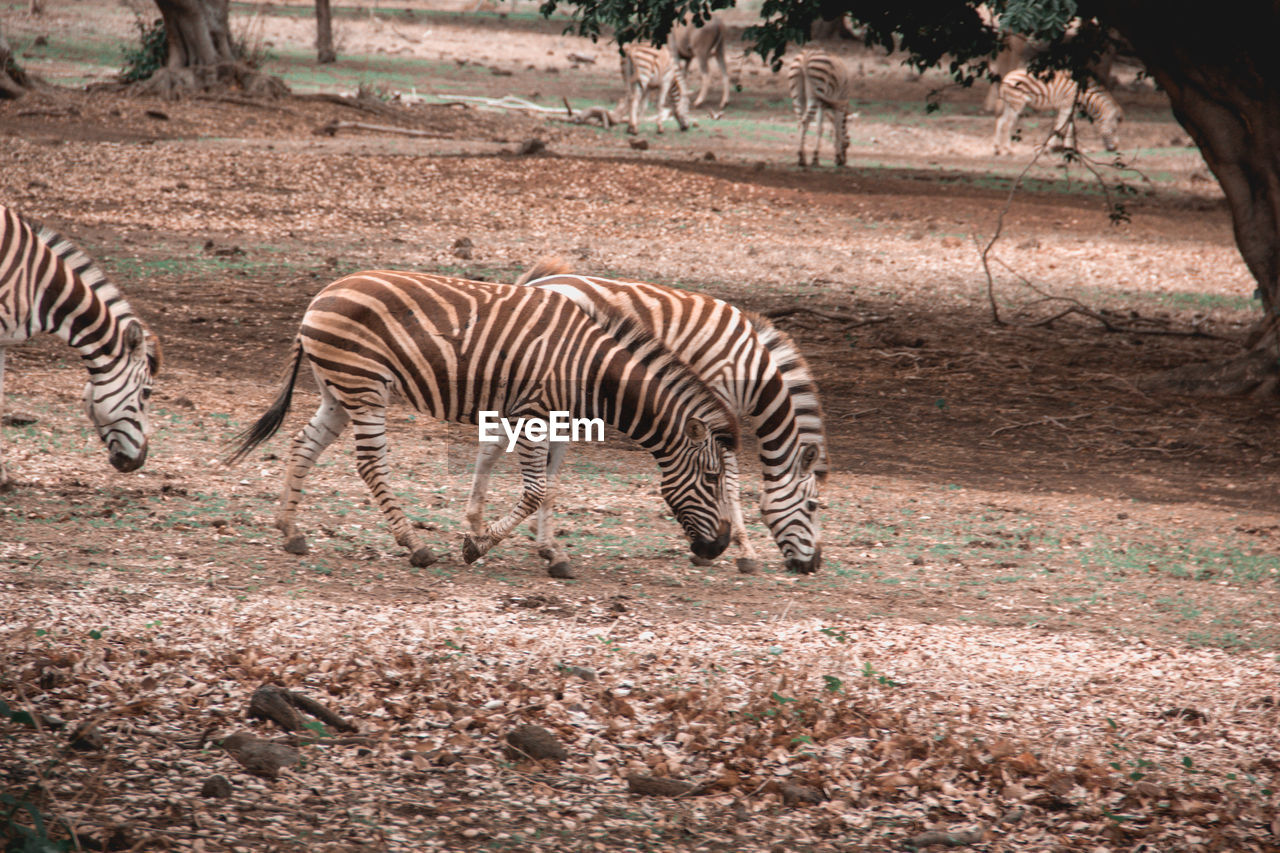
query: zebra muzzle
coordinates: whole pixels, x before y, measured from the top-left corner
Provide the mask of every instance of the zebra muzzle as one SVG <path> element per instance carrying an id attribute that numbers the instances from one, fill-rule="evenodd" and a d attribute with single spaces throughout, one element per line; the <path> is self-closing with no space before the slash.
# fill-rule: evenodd
<path id="1" fill-rule="evenodd" d="M 115 450 L 110 452 L 109 459 L 112 466 L 119 471 L 125 473 L 134 471 L 140 468 L 146 461 L 148 449 L 146 443 L 139 448 L 136 454 L 132 455 Z"/>
<path id="2" fill-rule="evenodd" d="M 714 539 L 696 538 L 691 541 L 691 550 L 695 555 L 704 559 L 713 559 L 723 553 L 728 546 L 730 539 L 730 528 L 728 522 L 722 521 L 719 528 L 719 535 Z"/>

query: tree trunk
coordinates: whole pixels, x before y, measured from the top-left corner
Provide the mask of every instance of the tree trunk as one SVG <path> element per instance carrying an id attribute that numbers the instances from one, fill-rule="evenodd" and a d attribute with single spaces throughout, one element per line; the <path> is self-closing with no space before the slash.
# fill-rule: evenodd
<path id="1" fill-rule="evenodd" d="M 1273 4 L 1238 3 L 1209 13 L 1201 3 L 1141 0 L 1113 3 L 1099 2 L 1095 12 L 1127 38 L 1158 84 L 1168 93 L 1175 118 L 1187 130 L 1222 187 L 1231 213 L 1235 239 L 1244 261 L 1256 281 L 1265 313 L 1253 345 L 1255 352 L 1239 360 L 1241 369 L 1259 362 L 1257 351 L 1277 353 L 1276 319 L 1280 301 L 1280 67 L 1272 36 L 1280 25 L 1280 13 Z M 1211 384 L 1231 371 L 1232 365 L 1204 365 L 1204 381 Z M 1187 371 L 1180 371 L 1177 381 L 1188 382 Z M 1276 361 L 1269 360 L 1270 374 L 1275 375 Z"/>
<path id="2" fill-rule="evenodd" d="M 184 91 L 238 88 L 252 95 L 278 95 L 287 93 L 287 87 L 277 78 L 259 72 L 243 62 L 234 48 L 229 25 L 229 0 L 155 0 L 165 25 L 168 51 L 166 67 L 138 85 L 143 91 L 173 97 Z"/>
<path id="3" fill-rule="evenodd" d="M 317 61 L 322 64 L 336 63 L 336 52 L 334 46 L 331 5 L 329 0 L 315 0 L 317 29 L 316 45 L 317 49 Z"/>
<path id="4" fill-rule="evenodd" d="M 33 87 L 33 82 L 23 69 L 17 64 L 12 55 L 12 50 L 3 33 L 2 27 L 0 27 L 0 99 L 17 99 L 26 94 Z"/>

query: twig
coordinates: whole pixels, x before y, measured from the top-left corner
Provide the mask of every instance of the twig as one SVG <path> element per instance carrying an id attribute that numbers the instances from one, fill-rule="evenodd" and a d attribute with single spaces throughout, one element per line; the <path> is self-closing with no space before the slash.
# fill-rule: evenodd
<path id="1" fill-rule="evenodd" d="M 1049 415 L 1038 420 L 1022 423 L 1012 424 L 1004 427 L 998 428 L 989 434 L 993 437 L 1002 433 L 1033 426 L 1050 425 L 1056 426 L 1062 429 L 1066 429 L 1062 422 L 1079 420 L 1085 418 L 1092 417 L 1094 413 L 1082 413 L 1076 415 L 1056 418 Z"/>
<path id="2" fill-rule="evenodd" d="M 861 318 L 846 314 L 825 311 L 804 306 L 789 306 L 760 312 L 761 316 L 771 319 L 776 319 L 800 313 L 811 314 L 822 318 L 855 326 L 864 326 L 888 321 L 891 317 L 883 316 L 875 316 L 868 318 Z"/>
<path id="3" fill-rule="evenodd" d="M 437 139 L 450 139 L 450 135 L 426 131 L 360 122 L 353 122 L 333 120 L 315 129 L 314 133 L 334 136 L 339 130 L 348 129 L 367 130 L 377 132 L 392 133 L 410 136 Z"/>

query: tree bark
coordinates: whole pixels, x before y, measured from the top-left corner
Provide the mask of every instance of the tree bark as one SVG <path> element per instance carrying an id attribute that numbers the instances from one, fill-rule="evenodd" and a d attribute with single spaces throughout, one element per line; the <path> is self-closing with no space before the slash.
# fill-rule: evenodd
<path id="1" fill-rule="evenodd" d="M 322 64 L 328 64 L 336 62 L 336 52 L 334 46 L 331 5 L 329 0 L 315 0 L 317 29 L 316 45 L 317 49 L 317 61 Z"/>
<path id="2" fill-rule="evenodd" d="M 1157 83 L 1168 93 L 1175 118 L 1190 135 L 1222 187 L 1231 213 L 1235 239 L 1245 264 L 1256 281 L 1265 313 L 1255 337 L 1254 350 L 1277 351 L 1276 319 L 1280 301 L 1280 62 L 1271 37 L 1280 25 L 1280 11 L 1272 4 L 1239 3 L 1208 12 L 1201 3 L 1140 0 L 1112 2 L 1101 1 L 1092 11 L 1127 38 Z M 1228 366 L 1219 364 L 1205 366 L 1205 380 L 1210 382 Z M 1256 353 L 1241 361 L 1257 362 Z"/>
<path id="3" fill-rule="evenodd" d="M 238 88 L 252 95 L 279 95 L 287 93 L 287 87 L 277 78 L 259 72 L 246 64 L 236 55 L 229 24 L 229 0 L 155 0 L 165 25 L 168 52 L 166 67 L 138 86 L 144 91 L 173 98 L 184 91 Z"/>

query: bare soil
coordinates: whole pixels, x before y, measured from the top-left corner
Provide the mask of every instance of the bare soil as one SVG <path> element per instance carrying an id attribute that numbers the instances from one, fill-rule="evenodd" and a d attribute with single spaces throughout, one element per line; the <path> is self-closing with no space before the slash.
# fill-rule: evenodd
<path id="1" fill-rule="evenodd" d="M 880 850 L 939 841 L 995 850 L 1274 850 L 1278 531 L 1276 399 L 1180 396 L 1148 383 L 1170 367 L 1238 355 L 1257 312 L 1220 193 L 1157 94 L 1136 81 L 1123 89 L 1130 221 L 1113 226 L 1089 170 L 1041 161 L 1010 202 L 1008 186 L 1032 155 L 1033 122 L 1018 162 L 993 158 L 981 91 L 948 91 L 941 115 L 924 114 L 923 95 L 943 82 L 841 44 L 862 73 L 849 168 L 795 169 L 795 136 L 778 82 L 758 60 L 734 57 L 737 91 L 726 115 L 634 147 L 626 134 L 448 99 L 456 80 L 432 78 L 386 102 L 300 97 L 264 104 L 232 96 L 160 102 L 99 90 L 0 103 L 0 200 L 71 235 L 94 256 L 164 342 L 152 457 L 139 473 L 115 475 L 78 409 L 83 370 L 61 342 L 44 339 L 7 351 L 6 409 L 37 420 L 4 428 L 4 459 L 16 481 L 0 502 L 0 696 L 10 705 L 106 729 L 104 750 L 61 753 L 58 734 L 0 720 L 0 769 L 32 803 L 126 849 L 553 849 Z M 403 266 L 508 282 L 545 252 L 561 253 L 584 272 L 649 279 L 705 291 L 778 318 L 814 366 L 824 398 L 833 472 L 824 492 L 824 568 L 814 577 L 787 576 L 763 526 L 752 525 L 767 570 L 741 577 L 728 554 L 712 568 L 694 568 L 657 494 L 652 459 L 624 445 L 576 450 L 559 522 L 580 579 L 551 581 L 521 534 L 472 567 L 457 556 L 474 442 L 469 432 L 397 410 L 391 432 L 396 487 L 446 559 L 412 571 L 355 477 L 350 446 L 335 446 L 312 476 L 301 516 L 313 549 L 303 558 L 283 553 L 271 523 L 285 436 L 233 470 L 221 464 L 227 442 L 266 407 L 309 296 L 344 271 Z M 516 18 L 377 11 L 340 21 L 341 46 L 376 79 L 379 54 L 450 62 L 474 95 L 617 99 L 613 47 L 561 36 L 559 26 Z M 250 692 L 265 680 L 312 692 L 358 721 L 366 740 L 307 746 L 304 766 L 265 782 L 210 746 L 239 728 Z M 503 752 L 503 735 L 522 722 L 550 727 L 570 748 L 566 762 Z M 627 794 L 626 775 L 639 773 L 706 783 L 701 795 L 669 799 Z M 5 32 L 75 32 L 81 18 L 56 6 L 40 21 L 11 11 Z M 1005 323 L 994 323 L 980 253 L 1002 219 L 993 292 Z M 305 46 L 301 20 L 263 16 L 266 41 Z M 431 133 L 316 132 L 332 121 L 375 123 Z M 230 805 L 197 796 L 212 772 L 233 777 Z M 315 405 L 309 389 L 296 397 L 293 430 Z M 102 27 L 128 31 L 129 16 L 103 8 Z M 32 69 L 57 79 L 57 60 L 32 54 Z M 490 511 L 516 494 L 506 470 Z M 532 137 L 547 147 L 533 156 L 516 153 Z"/>

